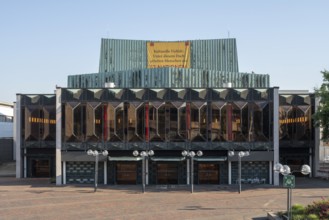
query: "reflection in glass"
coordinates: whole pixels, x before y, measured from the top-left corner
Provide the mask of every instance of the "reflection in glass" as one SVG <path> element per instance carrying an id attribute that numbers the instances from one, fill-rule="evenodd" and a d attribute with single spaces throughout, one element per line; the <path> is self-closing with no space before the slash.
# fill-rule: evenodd
<path id="1" fill-rule="evenodd" d="M 185 140 L 187 136 L 186 134 L 187 132 L 186 111 L 186 103 L 185 103 L 179 107 L 178 116 L 178 121 L 179 119 L 178 126 L 179 124 L 178 131 L 178 136 L 179 134 L 180 139 Z"/>
<path id="2" fill-rule="evenodd" d="M 56 114 L 54 106 L 44 106 L 43 109 L 43 133 L 42 140 L 48 141 L 52 141 L 56 139 Z"/>
<path id="3" fill-rule="evenodd" d="M 193 141 L 205 141 L 207 138 L 207 107 L 206 103 L 202 102 L 193 102 L 189 104 L 190 108 L 190 126 L 191 124 L 190 131 L 190 140 Z"/>
<path id="4" fill-rule="evenodd" d="M 84 141 L 84 138 L 86 134 L 86 107 L 83 105 L 77 105 L 73 110 L 73 121 L 74 125 L 73 128 L 73 132 L 77 139 L 77 141 Z"/>
<path id="5" fill-rule="evenodd" d="M 35 141 L 39 140 L 42 135 L 42 133 L 40 136 L 40 130 L 43 134 L 43 129 L 40 123 L 40 112 L 43 112 L 36 106 L 27 106 L 29 107 L 25 107 L 25 130 L 24 134 L 25 138 L 23 138 L 27 141 Z"/>
<path id="6" fill-rule="evenodd" d="M 311 111 L 310 106 L 298 106 L 292 107 L 284 106 L 280 106 L 279 114 L 280 120 L 280 140 L 309 140 L 311 137 Z"/>
<path id="7" fill-rule="evenodd" d="M 254 118 L 253 119 L 252 121 L 253 125 L 249 133 L 250 140 L 253 141 L 268 141 L 269 139 L 268 133 L 269 131 L 268 127 L 270 126 L 269 123 L 268 111 L 268 104 L 266 103 L 257 103 L 253 104 L 250 104 L 250 107 L 254 113 L 250 116 Z"/>
<path id="8" fill-rule="evenodd" d="M 200 137 L 203 138 L 199 141 L 206 141 L 207 139 L 208 122 L 208 117 L 207 110 L 208 112 L 207 103 L 204 103 L 201 107 L 199 111 L 200 111 Z"/>
<path id="9" fill-rule="evenodd" d="M 231 104 L 231 108 L 229 109 L 231 112 L 231 131 L 232 131 L 231 135 L 228 136 L 232 138 L 229 140 L 237 141 L 239 142 L 244 140 L 241 127 L 242 127 L 242 112 L 238 106 L 233 104 Z M 228 122 L 229 124 L 229 121 Z M 229 128 L 229 125 L 228 126 Z"/>
<path id="10" fill-rule="evenodd" d="M 212 115 L 211 122 L 211 131 L 209 135 L 209 139 L 212 141 L 219 141 L 221 136 L 220 131 L 220 121 L 221 117 L 220 112 L 220 108 L 213 103 L 211 105 L 211 117 Z"/>
<path id="11" fill-rule="evenodd" d="M 272 108 L 268 102 L 265 107 L 263 109 L 263 133 L 266 138 L 271 141 L 273 140 L 273 117 Z"/>
<path id="12" fill-rule="evenodd" d="M 143 103 L 130 103 L 125 105 L 126 107 L 125 112 L 127 112 L 127 123 L 123 125 L 127 128 L 125 128 L 125 132 L 127 135 L 126 137 L 128 142 L 132 142 L 141 141 L 143 140 L 144 132 L 144 126 L 145 112 Z"/>
<path id="13" fill-rule="evenodd" d="M 168 103 L 169 117 L 170 121 L 169 132 L 169 140 L 172 141 L 180 142 L 185 141 L 186 135 L 186 103 L 182 102 L 171 102 L 173 103 Z"/>
<path id="14" fill-rule="evenodd" d="M 65 141 L 72 141 L 76 138 L 75 137 L 73 133 L 73 110 L 72 106 L 68 103 L 66 104 L 65 105 L 65 115 L 64 113 L 65 119 L 65 129 L 64 127 L 65 133 Z"/>
<path id="15" fill-rule="evenodd" d="M 65 120 L 63 124 L 65 137 L 65 141 L 70 142 L 88 141 L 93 142 L 149 142 L 184 142 L 188 141 L 199 142 L 203 142 L 207 141 L 218 142 L 230 141 L 241 142 L 266 141 L 270 140 L 271 128 L 271 107 L 269 103 L 264 101 L 260 102 L 249 102 L 244 101 L 228 102 L 221 100 L 212 102 L 198 101 L 185 102 L 179 101 L 167 102 L 161 101 L 149 102 L 114 102 L 102 103 L 98 102 L 78 103 L 65 103 L 63 106 Z M 280 139 L 285 134 L 293 137 L 299 140 L 307 138 L 307 134 L 310 124 L 310 120 L 305 118 L 311 117 L 309 108 L 303 107 L 297 107 L 293 109 L 287 109 L 280 107 Z M 25 135 L 32 140 L 37 140 L 39 136 L 45 139 L 53 138 L 50 133 L 50 129 L 56 129 L 55 124 L 45 124 L 39 125 L 37 130 L 30 130 L 37 127 L 32 128 L 26 123 Z M 26 117 L 44 118 L 45 121 L 55 117 L 55 111 L 44 107 L 42 110 L 29 108 L 24 109 Z M 293 126 L 291 122 L 295 122 Z"/>
<path id="16" fill-rule="evenodd" d="M 289 140 L 290 138 L 288 130 L 289 115 L 292 115 L 288 113 L 291 112 L 292 108 L 291 106 L 280 106 L 279 111 L 279 120 L 280 124 L 279 135 L 280 140 Z"/>
<path id="17" fill-rule="evenodd" d="M 24 108 L 24 115 L 22 119 L 24 124 L 24 140 L 29 141 L 48 141 L 55 140 L 56 136 L 56 118 L 55 111 L 53 106 L 28 106 Z"/>
<path id="18" fill-rule="evenodd" d="M 102 119 L 102 108 L 101 103 L 88 103 L 86 107 L 86 133 L 86 140 L 88 141 L 92 141 L 96 142 L 101 141 L 102 127 L 103 120 Z"/>
<path id="19" fill-rule="evenodd" d="M 119 140 L 124 140 L 124 103 L 122 103 L 115 108 L 114 119 L 114 134 L 113 138 Z"/>

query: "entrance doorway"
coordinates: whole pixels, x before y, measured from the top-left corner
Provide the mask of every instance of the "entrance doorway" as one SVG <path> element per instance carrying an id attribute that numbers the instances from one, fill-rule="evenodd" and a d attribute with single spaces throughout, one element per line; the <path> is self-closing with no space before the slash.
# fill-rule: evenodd
<path id="1" fill-rule="evenodd" d="M 117 163 L 116 166 L 116 183 L 119 184 L 136 184 L 137 176 L 137 164 L 135 163 Z"/>
<path id="2" fill-rule="evenodd" d="M 178 184 L 178 165 L 174 163 L 158 163 L 157 166 L 157 184 L 163 184 L 167 185 L 172 184 Z"/>
<path id="3" fill-rule="evenodd" d="M 205 163 L 201 163 L 199 164 L 198 165 L 198 174 L 199 184 L 219 184 L 219 164 Z"/>
<path id="4" fill-rule="evenodd" d="M 33 159 L 31 160 L 32 168 L 32 177 L 50 177 L 50 160 L 46 159 Z"/>

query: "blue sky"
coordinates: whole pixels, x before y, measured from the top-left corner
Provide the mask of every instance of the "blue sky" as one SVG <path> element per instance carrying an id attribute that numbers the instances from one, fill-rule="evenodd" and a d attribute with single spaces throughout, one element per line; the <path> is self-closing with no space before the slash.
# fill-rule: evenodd
<path id="1" fill-rule="evenodd" d="M 252 72 L 270 75 L 271 86 L 278 86 L 284 90 L 291 89 L 313 91 L 313 87 L 319 87 L 322 82 L 322 76 L 320 72 L 325 69 L 329 70 L 329 1 L 325 0 L 314 1 L 304 0 L 277 0 L 273 1 L 253 0 L 240 0 L 223 1 L 219 0 L 197 1 L 180 1 L 176 0 L 156 1 L 143 0 L 135 1 L 68 0 L 64 1 L 27 0 L 2 0 L 0 4 L 0 71 L 1 75 L 0 86 L 0 102 L 12 102 L 16 100 L 16 94 L 53 93 L 56 85 L 66 87 L 68 75 L 98 72 L 101 38 L 108 38 L 170 41 L 181 40 L 212 39 L 232 37 L 237 39 L 239 66 L 240 72 Z"/>

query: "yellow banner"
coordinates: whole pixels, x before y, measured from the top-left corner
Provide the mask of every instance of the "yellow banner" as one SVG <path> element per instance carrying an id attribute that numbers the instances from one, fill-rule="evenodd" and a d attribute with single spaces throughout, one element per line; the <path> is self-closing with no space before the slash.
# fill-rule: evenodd
<path id="1" fill-rule="evenodd" d="M 148 57 L 147 62 L 147 68 L 154 68 L 169 67 L 186 68 L 190 68 L 190 42 L 147 42 L 147 53 Z"/>

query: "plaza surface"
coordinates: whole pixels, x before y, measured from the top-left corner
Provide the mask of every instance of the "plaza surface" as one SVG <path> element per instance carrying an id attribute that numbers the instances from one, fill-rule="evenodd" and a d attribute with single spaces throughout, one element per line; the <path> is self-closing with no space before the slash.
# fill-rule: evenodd
<path id="1" fill-rule="evenodd" d="M 225 219 L 229 220 L 242 219 L 252 219 L 257 220 L 266 219 L 267 212 L 285 210 L 287 206 L 287 189 L 270 185 L 248 184 L 243 184 L 241 194 L 237 193 L 238 185 L 194 185 L 194 194 L 191 194 L 189 186 L 147 186 L 143 195 L 141 185 L 117 186 L 107 186 L 99 185 L 96 194 L 92 185 L 86 186 L 73 185 L 59 186 L 49 183 L 49 179 L 17 179 L 13 177 L 0 177 L 0 219 L 108 219 L 155 219 L 159 220 L 164 219 Z M 296 179 L 296 186 L 293 190 L 292 203 L 308 204 L 324 197 L 329 197 L 329 180 L 313 179 L 302 177 Z"/>

